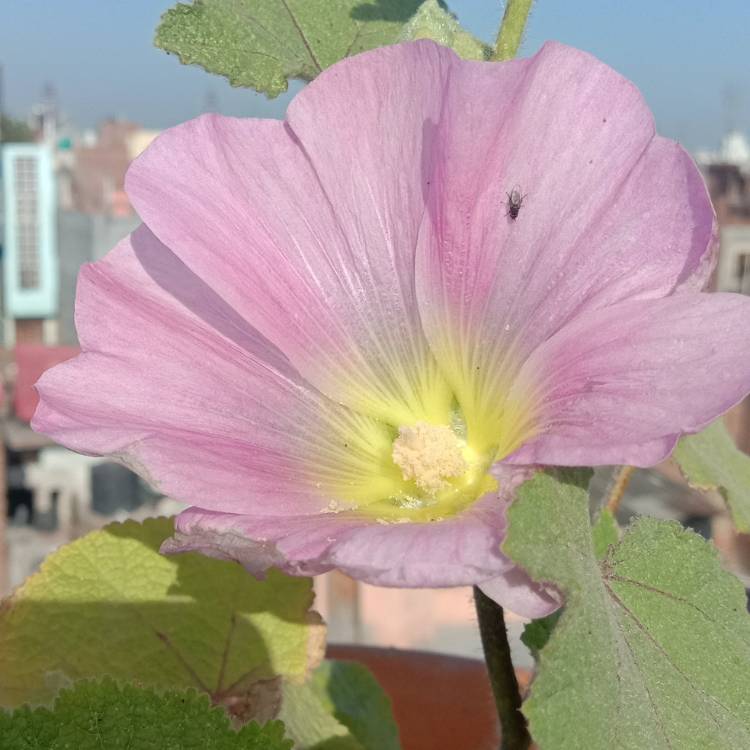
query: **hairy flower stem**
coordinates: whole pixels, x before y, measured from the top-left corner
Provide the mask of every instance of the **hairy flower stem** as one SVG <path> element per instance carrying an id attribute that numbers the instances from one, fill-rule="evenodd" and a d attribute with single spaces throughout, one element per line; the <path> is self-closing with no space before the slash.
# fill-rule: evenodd
<path id="1" fill-rule="evenodd" d="M 474 587 L 474 599 L 484 653 L 502 733 L 500 750 L 528 750 L 531 742 L 525 719 L 520 710 L 522 702 L 518 684 L 512 662 L 503 608 L 483 593 L 478 587 Z"/>
<path id="2" fill-rule="evenodd" d="M 518 51 L 531 7 L 533 0 L 507 0 L 502 22 L 498 34 L 494 52 L 491 60 L 499 61 L 508 60 L 514 58 Z"/>
<path id="3" fill-rule="evenodd" d="M 614 515 L 616 515 L 628 485 L 636 469 L 631 466 L 622 466 L 616 472 L 613 478 L 607 495 L 606 508 Z"/>

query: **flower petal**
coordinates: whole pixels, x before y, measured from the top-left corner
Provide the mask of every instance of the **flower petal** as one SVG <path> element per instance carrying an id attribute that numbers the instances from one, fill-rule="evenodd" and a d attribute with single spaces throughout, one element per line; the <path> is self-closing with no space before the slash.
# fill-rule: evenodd
<path id="1" fill-rule="evenodd" d="M 391 434 L 375 422 L 338 406 L 307 386 L 279 351 L 249 326 L 215 291 L 199 279 L 144 226 L 118 245 L 103 261 L 84 267 L 79 278 L 76 317 L 83 354 L 47 372 L 38 383 L 41 401 L 32 426 L 74 450 L 97 454 L 115 454 L 175 499 L 225 511 L 261 510 L 266 515 L 315 512 L 327 507 L 332 497 L 350 496 L 356 502 L 356 489 L 390 491 L 389 478 L 382 465 L 390 462 Z"/>
<path id="2" fill-rule="evenodd" d="M 321 514 L 317 516 L 277 518 L 205 512 L 198 508 L 190 508 L 178 517 L 176 540 L 166 548 L 169 552 L 197 549 L 209 554 L 212 549 L 233 551 L 233 556 L 256 574 L 270 564 L 296 574 L 337 568 L 357 579 L 377 585 L 408 587 L 454 586 L 471 584 L 496 577 L 514 566 L 499 550 L 505 534 L 504 507 L 495 494 L 487 496 L 459 516 L 435 523 L 381 523 L 375 518 L 349 512 Z"/>
<path id="3" fill-rule="evenodd" d="M 532 617 L 548 613 L 559 606 L 557 599 L 542 587 L 535 584 L 500 551 L 506 528 L 505 512 L 513 486 L 508 483 L 501 495 L 489 494 L 459 516 L 436 523 L 379 523 L 375 519 L 353 513 L 327 513 L 316 516 L 276 518 L 216 513 L 191 507 L 177 517 L 175 536 L 163 544 L 162 551 L 168 554 L 191 551 L 240 562 L 255 575 L 260 575 L 271 566 L 295 575 L 316 575 L 335 568 L 359 580 L 376 585 L 409 588 L 461 586 L 486 583 L 488 595 L 522 615 Z"/>
<path id="4" fill-rule="evenodd" d="M 560 594 L 553 590 L 533 581 L 521 567 L 515 567 L 503 575 L 480 584 L 479 588 L 489 597 L 505 608 L 519 615 L 532 619 L 544 617 L 559 609 L 562 603 Z"/>
<path id="5" fill-rule="evenodd" d="M 520 377 L 537 378 L 537 389 L 534 396 L 542 416 L 543 431 L 506 460 L 519 464 L 592 465 L 619 463 L 649 467 L 669 455 L 679 434 L 695 432 L 740 401 L 750 390 L 750 298 L 741 295 L 685 293 L 663 299 L 626 302 L 584 314 L 558 332 L 529 358 Z"/>
<path id="6" fill-rule="evenodd" d="M 521 414 L 527 403 L 507 404 L 506 395 L 522 363 L 534 348 L 577 315 L 631 298 L 660 298 L 678 288 L 703 285 L 712 268 L 715 239 L 714 215 L 702 178 L 686 153 L 676 144 L 655 136 L 651 114 L 634 86 L 590 55 L 556 44 L 547 44 L 535 57 L 498 66 L 464 62 L 454 66 L 434 138 L 439 158 L 432 169 L 427 213 L 420 236 L 417 258 L 418 299 L 426 335 L 470 422 L 488 421 L 495 425 L 487 443 L 505 429 L 515 431 L 514 438 L 503 442 L 517 444 L 529 432 Z M 509 194 L 516 188 L 524 198 L 516 220 L 508 214 Z"/>
<path id="7" fill-rule="evenodd" d="M 273 517 L 215 512 L 192 507 L 179 514 L 175 521 L 175 535 L 163 543 L 161 550 L 165 555 L 196 551 L 208 556 L 239 562 L 254 575 L 260 577 L 273 566 L 291 575 L 317 575 L 330 571 L 335 567 L 326 556 L 334 540 L 371 522 L 367 517 L 331 513 L 314 516 L 297 516 Z"/>
<path id="8" fill-rule="evenodd" d="M 283 351 L 302 375 L 331 398 L 396 425 L 422 419 L 446 421 L 452 397 L 437 369 L 420 326 L 414 288 L 414 253 L 424 205 L 422 158 L 430 157 L 423 135 L 424 125 L 439 117 L 442 87 L 455 55 L 430 43 L 392 47 L 346 60 L 318 76 L 289 106 L 289 123 L 206 116 L 167 131 L 130 167 L 126 187 L 135 207 L 154 233 L 258 330 Z"/>

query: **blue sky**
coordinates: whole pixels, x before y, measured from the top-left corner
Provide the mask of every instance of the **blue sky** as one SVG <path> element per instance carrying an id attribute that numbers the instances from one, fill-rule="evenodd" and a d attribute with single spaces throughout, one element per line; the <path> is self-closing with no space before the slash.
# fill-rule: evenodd
<path id="1" fill-rule="evenodd" d="M 283 113 L 286 97 L 271 102 L 253 92 L 236 89 L 195 67 L 186 67 L 152 46 L 153 31 L 161 13 L 173 3 L 168 0 L 0 0 L 0 61 L 5 67 L 6 109 L 21 116 L 39 96 L 45 82 L 54 83 L 64 110 L 78 123 L 88 126 L 107 116 L 123 116 L 160 129 L 189 118 L 201 112 L 209 90 L 213 91 L 224 114 L 268 116 Z M 537 0 L 521 54 L 533 54 L 546 39 L 557 39 L 592 52 L 637 83 L 655 113 L 659 130 L 693 148 L 714 147 L 729 124 L 750 132 L 750 0 Z M 488 40 L 494 36 L 502 9 L 498 0 L 453 0 L 449 4 L 469 30 Z"/>

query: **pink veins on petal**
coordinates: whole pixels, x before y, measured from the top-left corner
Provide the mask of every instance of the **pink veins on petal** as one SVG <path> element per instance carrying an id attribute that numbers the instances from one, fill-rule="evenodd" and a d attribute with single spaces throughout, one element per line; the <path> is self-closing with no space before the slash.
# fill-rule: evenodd
<path id="1" fill-rule="evenodd" d="M 34 427 L 75 450 L 114 455 L 139 471 L 165 493 L 194 506 L 179 517 L 166 551 L 196 550 L 239 560 L 257 575 L 272 565 L 299 575 L 338 569 L 375 584 L 401 586 L 483 585 L 488 594 L 521 613 L 536 617 L 558 606 L 554 593 L 534 584 L 502 554 L 506 507 L 527 465 L 655 464 L 668 454 L 681 434 L 697 431 L 750 391 L 750 300 L 738 295 L 701 293 L 714 266 L 715 218 L 702 178 L 680 146 L 655 134 L 652 116 L 634 86 L 588 54 L 550 42 L 531 59 L 492 64 L 460 60 L 449 50 L 424 41 L 384 48 L 344 60 L 322 73 L 291 102 L 285 122 L 206 115 L 164 132 L 129 169 L 126 189 L 144 224 L 106 257 L 81 271 L 76 316 L 83 354 L 43 375 Z M 513 190 L 524 196 L 519 211 L 507 209 Z"/>

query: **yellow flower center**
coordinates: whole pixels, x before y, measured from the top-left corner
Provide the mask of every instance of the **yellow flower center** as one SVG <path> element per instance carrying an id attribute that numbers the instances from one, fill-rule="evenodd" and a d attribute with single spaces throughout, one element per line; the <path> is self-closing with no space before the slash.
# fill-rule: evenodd
<path id="1" fill-rule="evenodd" d="M 445 490 L 449 485 L 447 479 L 461 476 L 467 470 L 467 463 L 462 452 L 462 442 L 447 425 L 431 425 L 424 422 L 418 422 L 412 426 L 402 426 L 392 448 L 392 457 L 395 464 L 401 469 L 404 480 L 414 481 L 418 488 L 428 495 L 433 496 L 440 490 Z"/>
<path id="2" fill-rule="evenodd" d="M 483 494 L 497 488 L 497 483 L 488 472 L 495 453 L 479 454 L 466 442 L 463 422 L 457 416 L 451 425 L 432 424 L 425 421 L 400 426 L 390 446 L 390 469 L 385 472 L 390 484 L 386 494 L 361 498 L 358 509 L 384 523 L 412 521 L 428 522 L 441 520 L 454 515 L 467 507 Z"/>
<path id="3" fill-rule="evenodd" d="M 341 431 L 341 453 L 322 450 L 315 464 L 316 487 L 330 498 L 329 511 L 362 513 L 383 523 L 440 521 L 458 515 L 484 495 L 497 490 L 497 482 L 490 472 L 493 464 L 516 449 L 537 429 L 538 421 L 534 405 L 533 384 L 512 379 L 495 366 L 469 366 L 461 362 L 449 373 L 453 388 L 436 371 L 419 378 L 418 398 L 406 406 L 395 400 L 392 405 L 385 401 L 361 413 L 353 413 Z"/>

